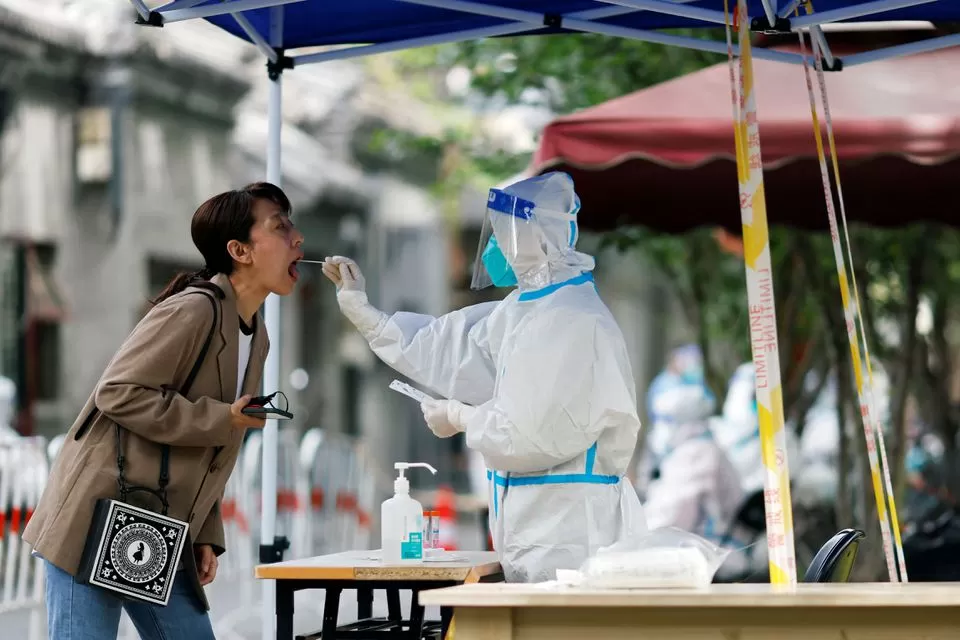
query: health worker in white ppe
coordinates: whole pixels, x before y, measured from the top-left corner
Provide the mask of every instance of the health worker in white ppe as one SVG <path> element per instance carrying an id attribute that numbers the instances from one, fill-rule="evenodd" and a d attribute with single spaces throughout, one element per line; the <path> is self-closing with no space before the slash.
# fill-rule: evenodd
<path id="1" fill-rule="evenodd" d="M 648 423 L 645 432 L 648 442 L 652 431 L 656 430 L 657 413 L 654 408 L 653 402 L 660 392 L 683 382 L 702 382 L 704 377 L 702 352 L 697 344 L 686 344 L 672 349 L 667 355 L 665 367 L 654 378 L 649 385 L 646 396 L 646 407 Z M 635 476 L 642 495 L 646 495 L 648 488 L 648 478 L 652 478 L 657 469 L 658 461 L 655 456 L 649 455 L 649 450 L 645 450 L 645 454 L 637 462 Z"/>
<path id="2" fill-rule="evenodd" d="M 504 300 L 471 306 L 437 318 L 411 313 L 385 314 L 369 304 L 357 264 L 343 258 L 329 258 L 323 270 L 338 286 L 339 306 L 367 340 L 378 357 L 399 372 L 447 399 L 424 403 L 422 409 L 429 428 L 441 438 L 464 432 L 468 446 L 481 454 L 488 469 L 491 533 L 508 582 L 535 582 L 555 579 L 557 569 L 576 569 L 599 549 L 646 530 L 641 503 L 625 474 L 635 448 L 640 424 L 636 407 L 635 389 L 624 339 L 612 315 L 600 299 L 592 280 L 593 258 L 576 251 L 578 200 L 571 177 L 562 173 L 550 173 L 490 191 L 472 283 L 474 290 L 494 286 L 515 288 Z"/>
<path id="3" fill-rule="evenodd" d="M 678 379 L 663 385 L 648 399 L 654 413 L 653 426 L 647 437 L 647 448 L 659 469 L 659 478 L 649 485 L 644 506 L 647 523 L 651 529 L 672 526 L 697 534 L 716 544 L 728 545 L 731 541 L 726 537 L 745 497 L 738 472 L 715 441 L 707 422 L 715 407 L 715 397 L 701 381 Z"/>
<path id="4" fill-rule="evenodd" d="M 699 346 L 695 344 L 686 344 L 673 349 L 669 354 L 666 367 L 652 380 L 647 393 L 647 408 L 648 416 L 656 416 L 652 403 L 660 391 L 668 388 L 683 380 L 692 381 L 702 381 L 704 377 L 704 369 L 702 353 Z"/>

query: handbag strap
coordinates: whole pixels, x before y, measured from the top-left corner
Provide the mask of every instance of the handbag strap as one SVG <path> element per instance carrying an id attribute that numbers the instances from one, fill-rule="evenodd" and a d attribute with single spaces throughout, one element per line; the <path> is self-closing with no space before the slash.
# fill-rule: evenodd
<path id="1" fill-rule="evenodd" d="M 166 491 L 169 481 L 170 446 L 166 444 L 161 445 L 161 458 L 158 484 L 159 488 L 157 491 L 145 488 L 128 486 L 124 477 L 124 460 L 120 425 L 116 424 L 118 478 L 121 500 L 125 501 L 128 494 L 135 491 L 144 491 L 154 494 L 161 502 L 163 515 L 167 514 L 169 506 Z M 214 312 L 213 322 L 207 335 L 198 357 L 180 390 L 181 395 L 187 395 L 195 380 L 211 346 L 214 333 L 218 325 L 219 313 L 219 306 L 213 297 L 200 291 L 186 293 L 203 295 L 209 300 Z"/>

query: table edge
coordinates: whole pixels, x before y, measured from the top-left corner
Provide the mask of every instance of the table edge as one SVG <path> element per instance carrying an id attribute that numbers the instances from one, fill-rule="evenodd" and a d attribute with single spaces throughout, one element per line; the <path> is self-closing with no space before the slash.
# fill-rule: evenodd
<path id="1" fill-rule="evenodd" d="M 960 607 L 960 589 L 952 593 L 927 595 L 922 599 L 904 597 L 903 593 L 861 593 L 839 598 L 835 592 L 824 593 L 717 594 L 690 592 L 671 594 L 661 591 L 644 595 L 639 591 L 619 593 L 607 591 L 597 593 L 552 591 L 540 593 L 528 591 L 511 592 L 477 591 L 469 585 L 432 590 L 421 594 L 422 604 L 429 606 L 446 606 L 470 608 L 559 608 L 563 607 L 582 608 L 701 609 L 705 608 L 764 609 L 786 608 L 795 609 L 848 609 L 852 608 L 871 609 L 886 608 L 931 610 Z"/>
<path id="2" fill-rule="evenodd" d="M 479 579 L 501 574 L 502 570 L 499 561 L 471 566 L 453 567 L 429 563 L 381 567 L 373 566 L 307 566 L 282 563 L 258 565 L 254 567 L 254 577 L 258 579 L 289 580 L 339 580 L 362 581 L 389 581 L 393 580 L 412 581 L 469 581 L 473 577 Z M 447 571 L 451 575 L 437 575 Z"/>

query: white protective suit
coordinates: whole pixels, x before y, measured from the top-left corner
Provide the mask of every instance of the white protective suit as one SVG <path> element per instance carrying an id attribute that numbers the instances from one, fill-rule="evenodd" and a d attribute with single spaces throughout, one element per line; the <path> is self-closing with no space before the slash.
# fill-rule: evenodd
<path id="1" fill-rule="evenodd" d="M 662 388 L 650 399 L 657 418 L 647 440 L 650 453 L 658 463 L 660 475 L 648 488 L 644 509 L 650 529 L 672 526 L 697 534 L 716 544 L 732 542 L 725 538 L 745 497 L 737 471 L 713 438 L 706 421 L 714 409 L 715 400 L 703 384 L 678 381 Z"/>
<path id="2" fill-rule="evenodd" d="M 669 353 L 667 367 L 652 380 L 647 392 L 647 409 L 648 415 L 652 420 L 657 415 L 653 405 L 653 401 L 660 391 L 671 387 L 678 381 L 684 380 L 689 381 L 704 381 L 704 369 L 702 353 L 698 345 L 692 344 L 687 344 L 674 349 Z"/>
<path id="3" fill-rule="evenodd" d="M 590 555 L 630 534 L 646 531 L 641 504 L 625 473 L 634 451 L 640 426 L 632 374 L 622 333 L 596 291 L 592 278 L 593 259 L 575 251 L 577 200 L 570 177 L 554 173 L 521 181 L 502 191 L 491 190 L 491 201 L 526 207 L 523 220 L 488 208 L 489 221 L 504 256 L 515 274 L 518 288 L 501 302 L 490 302 L 454 311 L 439 318 L 411 313 L 384 314 L 370 305 L 361 287 L 351 283 L 359 272 L 353 263 L 341 258 L 330 258 L 325 270 L 336 283 L 338 274 L 343 282 L 338 298 L 342 311 L 358 328 L 379 357 L 397 371 L 450 400 L 423 406 L 428 425 L 443 438 L 463 430 L 469 447 L 481 453 L 488 469 L 491 531 L 508 582 L 531 582 L 555 579 L 555 569 L 577 569 Z M 329 264 L 340 263 L 340 274 L 332 273 Z"/>

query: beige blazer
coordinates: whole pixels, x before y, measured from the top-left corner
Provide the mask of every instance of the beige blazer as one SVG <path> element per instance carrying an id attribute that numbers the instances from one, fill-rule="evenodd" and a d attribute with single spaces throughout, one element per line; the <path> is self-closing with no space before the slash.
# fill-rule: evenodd
<path id="1" fill-rule="evenodd" d="M 160 463 L 160 444 L 170 444 L 169 516 L 189 522 L 189 533 L 194 544 L 211 544 L 218 555 L 226 551 L 219 503 L 240 451 L 245 431 L 231 426 L 230 406 L 237 394 L 237 383 L 239 319 L 233 287 L 222 273 L 211 280 L 224 294 L 195 286 L 154 306 L 129 335 L 107 367 L 84 408 L 68 432 L 38 506 L 22 536 L 43 558 L 70 574 L 76 575 L 97 498 L 119 498 L 115 424 L 121 425 L 125 460 L 125 476 L 129 484 L 157 488 Z M 257 317 L 242 393 L 257 395 L 269 343 L 262 317 Z M 218 329 L 186 398 L 175 390 L 183 385 L 200 352 L 214 319 L 211 295 L 220 305 Z M 199 582 L 192 549 L 185 549 L 183 560 L 186 573 L 204 605 L 208 605 Z M 158 501 L 142 493 L 129 496 L 128 501 L 159 511 Z"/>

